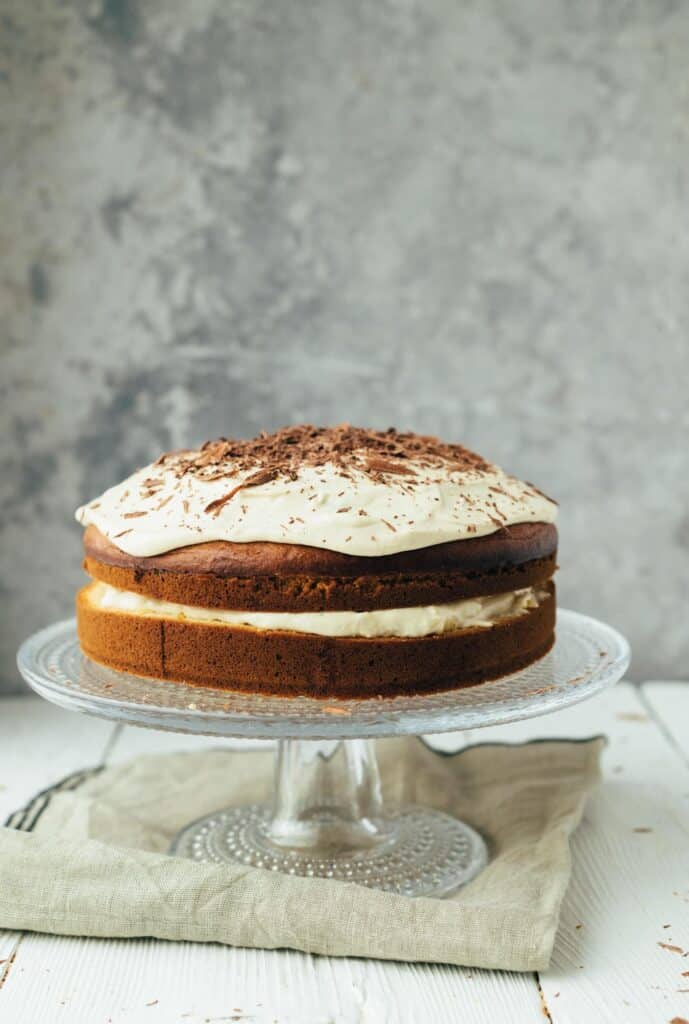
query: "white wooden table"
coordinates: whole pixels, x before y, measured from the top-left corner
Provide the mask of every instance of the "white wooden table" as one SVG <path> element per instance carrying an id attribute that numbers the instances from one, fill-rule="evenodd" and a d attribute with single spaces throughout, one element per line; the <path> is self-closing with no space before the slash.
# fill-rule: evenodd
<path id="1" fill-rule="evenodd" d="M 605 732 L 611 741 L 604 755 L 604 782 L 591 801 L 573 843 L 573 879 L 564 902 L 552 966 L 540 975 L 320 957 L 291 952 L 261 951 L 152 940 L 100 940 L 0 932 L 0 1022 L 11 1024 L 77 1024 L 245 1022 L 272 1024 L 418 1024 L 422 1022 L 552 1022 L 556 1024 L 689 1022 L 689 684 L 657 682 L 636 688 L 626 683 L 580 706 L 529 722 L 480 730 L 480 740 L 518 741 L 539 736 L 575 737 Z M 139 752 L 189 748 L 218 741 L 118 727 L 58 709 L 30 697 L 0 701 L 0 820 L 41 789 L 80 767 L 125 759 Z M 457 747 L 457 735 L 435 741 Z M 462 742 L 477 742 L 479 733 L 463 735 Z"/>

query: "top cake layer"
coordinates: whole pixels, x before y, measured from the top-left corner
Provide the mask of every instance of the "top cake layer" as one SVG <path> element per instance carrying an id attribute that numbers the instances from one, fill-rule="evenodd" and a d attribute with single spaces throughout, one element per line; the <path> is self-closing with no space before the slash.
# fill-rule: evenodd
<path id="1" fill-rule="evenodd" d="M 320 428 L 302 424 L 247 440 L 218 439 L 199 448 L 168 453 L 76 511 L 79 522 L 94 526 L 115 545 L 132 556 L 146 557 L 210 541 L 247 542 L 264 541 L 308 546 L 360 556 L 383 556 L 491 534 L 507 526 L 530 522 L 553 523 L 558 506 L 529 483 L 522 482 L 459 445 L 444 443 L 435 438 L 391 430 L 379 432 L 349 427 Z"/>

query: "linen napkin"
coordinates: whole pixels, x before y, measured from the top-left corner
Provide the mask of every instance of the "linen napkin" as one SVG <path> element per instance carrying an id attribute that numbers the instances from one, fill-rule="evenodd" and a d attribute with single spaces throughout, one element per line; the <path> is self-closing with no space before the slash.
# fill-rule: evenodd
<path id="1" fill-rule="evenodd" d="M 264 800 L 270 792 L 273 756 L 270 751 L 240 751 L 223 748 L 159 756 L 142 756 L 122 765 L 77 773 L 35 799 L 0 829 L 0 927 L 72 935 L 116 937 L 151 936 L 174 940 L 211 941 L 247 947 L 290 948 L 323 954 L 448 963 L 523 971 L 545 968 L 551 955 L 561 902 L 570 877 L 569 837 L 581 818 L 585 800 L 597 781 L 602 737 L 584 741 L 539 741 L 521 745 L 481 744 L 452 755 L 437 753 L 416 737 L 379 740 L 377 746 L 385 804 L 419 803 L 453 813 L 480 831 L 489 844 L 490 863 L 476 878 L 449 898 L 410 898 L 332 880 L 289 876 L 244 866 L 202 864 L 167 855 L 172 837 L 190 821 L 226 806 Z"/>

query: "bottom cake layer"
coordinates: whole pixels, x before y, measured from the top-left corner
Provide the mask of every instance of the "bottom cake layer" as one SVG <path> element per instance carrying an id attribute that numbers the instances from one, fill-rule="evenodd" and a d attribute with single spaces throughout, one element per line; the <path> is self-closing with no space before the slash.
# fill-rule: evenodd
<path id="1" fill-rule="evenodd" d="M 131 613 L 99 607 L 94 584 L 84 587 L 77 596 L 77 624 L 82 650 L 95 661 L 131 673 L 216 688 L 273 695 L 357 698 L 449 690 L 490 680 L 524 668 L 547 653 L 553 644 L 555 623 L 555 588 L 551 581 L 546 587 L 547 595 L 535 608 L 487 627 L 475 627 L 420 637 L 329 637 L 319 635 Z"/>

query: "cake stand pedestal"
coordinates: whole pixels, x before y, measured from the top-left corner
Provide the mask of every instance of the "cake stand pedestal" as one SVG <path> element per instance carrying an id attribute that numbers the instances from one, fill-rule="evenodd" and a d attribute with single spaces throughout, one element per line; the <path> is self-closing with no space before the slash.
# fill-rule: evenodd
<path id="1" fill-rule="evenodd" d="M 371 737 L 444 732 L 500 724 L 561 709 L 591 696 L 621 679 L 629 663 L 629 646 L 613 628 L 584 615 L 560 609 L 558 613 L 557 638 L 553 651 L 527 669 L 486 684 L 433 694 L 357 700 L 330 700 L 252 695 L 133 676 L 98 665 L 80 652 L 73 619 L 55 624 L 31 636 L 18 651 L 18 667 L 35 692 L 61 706 L 133 725 L 190 733 L 278 740 L 273 798 L 268 804 L 226 808 L 193 822 L 176 837 L 171 852 L 203 862 L 234 862 L 297 875 L 340 879 L 411 896 L 445 896 L 475 876 L 489 860 L 485 840 L 471 827 L 440 811 L 419 806 L 387 807 L 383 804 L 377 761 Z"/>

